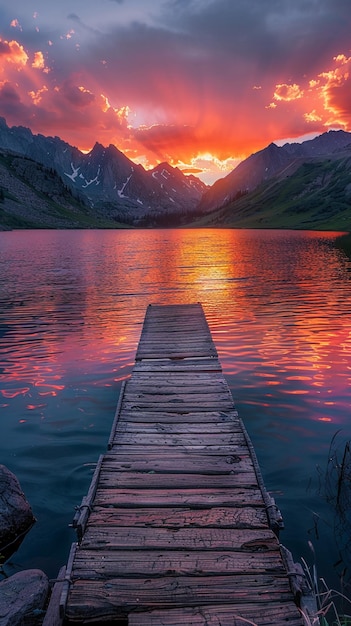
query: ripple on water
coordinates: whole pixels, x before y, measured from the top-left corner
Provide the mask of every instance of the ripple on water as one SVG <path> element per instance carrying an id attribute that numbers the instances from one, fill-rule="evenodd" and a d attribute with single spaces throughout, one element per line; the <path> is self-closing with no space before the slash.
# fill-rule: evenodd
<path id="1" fill-rule="evenodd" d="M 318 541 L 312 510 L 327 518 L 327 505 L 309 485 L 316 480 L 316 466 L 324 466 L 333 434 L 341 428 L 343 441 L 351 437 L 349 413 L 351 395 L 350 334 L 349 322 L 351 309 L 350 262 L 334 245 L 336 233 L 214 230 L 161 230 L 153 231 L 41 231 L 0 233 L 0 352 L 1 458 L 18 476 L 39 521 L 15 558 L 21 563 L 44 568 L 53 577 L 65 561 L 73 536 L 67 527 L 90 482 L 94 464 L 106 447 L 121 384 L 131 370 L 146 308 L 151 303 L 202 302 L 233 397 L 253 441 L 268 489 L 275 491 L 286 522 L 284 541 L 297 557 L 305 553 L 308 539 L 316 540 L 320 571 L 327 577 L 338 556 L 330 525 L 320 525 Z"/>

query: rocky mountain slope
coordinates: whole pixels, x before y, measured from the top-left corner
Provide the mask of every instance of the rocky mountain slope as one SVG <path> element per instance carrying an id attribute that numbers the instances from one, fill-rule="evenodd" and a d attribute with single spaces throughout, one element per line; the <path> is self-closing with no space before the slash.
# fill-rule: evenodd
<path id="1" fill-rule="evenodd" d="M 292 174 L 305 162 L 319 158 L 334 158 L 351 145 L 351 134 L 340 130 L 327 132 L 311 140 L 300 143 L 289 143 L 279 147 L 273 143 L 264 149 L 252 155 L 241 163 L 229 174 L 224 178 L 217 181 L 203 196 L 199 204 L 199 209 L 204 213 L 211 212 L 253 191 L 260 185 L 277 177 L 283 179 Z"/>
<path id="2" fill-rule="evenodd" d="M 142 222 L 155 223 L 165 215 L 181 221 L 196 208 L 207 186 L 195 176 L 186 176 L 178 169 L 163 163 L 151 171 L 147 171 L 140 165 L 136 165 L 131 161 L 113 145 L 106 148 L 97 142 L 89 154 L 84 154 L 57 137 L 45 137 L 41 135 L 33 135 L 29 129 L 22 127 L 8 127 L 4 119 L 0 117 L 0 148 L 4 154 L 26 157 L 50 170 L 54 170 L 61 179 L 64 186 L 71 190 L 74 197 L 91 208 L 98 219 L 103 220 L 121 221 L 128 224 L 136 225 Z"/>
<path id="3" fill-rule="evenodd" d="M 75 228 L 114 227 L 121 226 L 116 221 L 105 219 L 96 214 L 95 210 L 79 199 L 73 197 L 71 190 L 65 186 L 55 170 L 46 168 L 29 158 L 15 155 L 0 151 L 0 229 L 35 228 Z"/>
<path id="4" fill-rule="evenodd" d="M 279 171 L 274 177 L 263 181 L 252 190 L 229 201 L 219 209 L 206 214 L 196 226 L 224 226 L 238 228 L 292 228 L 318 230 L 334 230 L 351 231 L 351 146 L 346 146 L 342 150 L 326 157 L 319 156 L 298 158 L 288 167 Z"/>
<path id="5" fill-rule="evenodd" d="M 163 162 L 150 172 L 133 163 L 114 146 L 104 147 L 97 142 L 89 154 L 85 154 L 56 137 L 34 136 L 30 130 L 22 127 L 9 128 L 0 117 L 0 228 L 68 228 L 136 226 L 219 226 L 257 228 L 298 228 L 351 230 L 351 134 L 343 131 L 329 131 L 310 141 L 281 145 L 271 144 L 244 161 L 227 176 L 208 188 L 196 177 L 187 175 Z"/>

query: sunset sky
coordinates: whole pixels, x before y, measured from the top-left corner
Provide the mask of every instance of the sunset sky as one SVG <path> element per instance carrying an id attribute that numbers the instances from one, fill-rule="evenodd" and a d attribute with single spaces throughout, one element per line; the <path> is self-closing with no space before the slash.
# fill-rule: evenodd
<path id="1" fill-rule="evenodd" d="M 10 125 L 25 125 L 35 133 L 58 136 L 86 152 L 98 141 L 104 145 L 114 144 L 131 159 L 147 168 L 164 160 L 186 171 L 194 171 L 208 184 L 230 172 L 239 161 L 275 141 L 308 138 L 332 128 L 351 131 L 351 0 L 59 0 L 12 0 L 0 6 L 0 113 Z"/>

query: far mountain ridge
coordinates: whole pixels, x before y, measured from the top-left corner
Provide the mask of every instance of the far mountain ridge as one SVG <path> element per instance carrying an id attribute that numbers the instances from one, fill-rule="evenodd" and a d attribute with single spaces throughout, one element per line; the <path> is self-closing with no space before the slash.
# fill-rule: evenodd
<path id="1" fill-rule="evenodd" d="M 323 156 L 327 154 L 332 154 L 342 149 L 351 144 L 351 133 L 345 131 L 341 129 L 337 130 L 330 130 L 309 140 L 300 143 L 294 142 L 290 143 L 286 143 L 281 147 L 285 150 L 292 153 L 297 156 Z"/>
<path id="2" fill-rule="evenodd" d="M 252 190 L 245 193 L 238 193 L 219 208 L 203 215 L 203 217 L 192 225 L 197 227 L 212 226 L 235 228 L 267 228 L 321 230 L 330 230 L 347 232 L 351 231 L 351 145 L 347 144 L 330 154 L 307 157 L 294 157 L 290 164 L 270 178 L 264 180 Z"/>
<path id="3" fill-rule="evenodd" d="M 185 176 L 179 169 L 173 168 L 168 164 L 163 164 L 149 171 L 134 163 L 115 146 L 111 144 L 106 148 L 97 141 L 89 153 L 85 154 L 57 137 L 45 137 L 41 135 L 34 135 L 29 129 L 22 127 L 8 127 L 5 120 L 0 118 L 0 149 L 8 151 L 33 160 L 45 167 L 54 169 L 74 195 L 88 203 L 89 207 L 94 207 L 98 216 L 121 221 L 131 225 L 158 219 L 160 215 L 177 216 L 183 221 L 187 215 L 195 210 L 206 188 L 205 184 L 197 178 L 196 184 L 192 177 Z"/>
<path id="4" fill-rule="evenodd" d="M 293 169 L 301 164 L 301 159 L 321 157 L 335 157 L 341 151 L 351 147 L 351 133 L 341 130 L 335 131 L 331 130 L 313 139 L 298 143 L 287 143 L 280 147 L 273 142 L 265 148 L 251 155 L 243 161 L 230 173 L 225 177 L 215 182 L 203 196 L 198 208 L 207 213 L 219 208 L 240 196 L 252 191 L 260 184 L 288 170 L 292 173 Z"/>
<path id="5" fill-rule="evenodd" d="M 218 226 L 266 228 L 316 228 L 349 229 L 351 220 L 351 134 L 342 130 L 326 132 L 316 138 L 299 143 L 286 143 L 280 146 L 272 142 L 265 148 L 251 155 L 226 176 L 208 187 L 194 175 L 185 176 L 181 170 L 163 162 L 148 171 L 134 163 L 112 143 L 106 147 L 97 141 L 89 153 L 84 153 L 59 138 L 33 134 L 30 129 L 21 126 L 9 128 L 4 119 L 0 117 L 0 156 L 3 166 L 0 182 L 0 225 L 15 227 L 41 227 L 41 223 L 47 227 L 118 227 L 122 225 L 147 227 L 160 226 Z M 26 199 L 31 196 L 30 220 L 26 220 Z M 40 208 L 35 216 L 35 197 Z M 56 217 L 51 220 L 51 207 Z M 7 207 L 11 213 L 6 217 Z"/>

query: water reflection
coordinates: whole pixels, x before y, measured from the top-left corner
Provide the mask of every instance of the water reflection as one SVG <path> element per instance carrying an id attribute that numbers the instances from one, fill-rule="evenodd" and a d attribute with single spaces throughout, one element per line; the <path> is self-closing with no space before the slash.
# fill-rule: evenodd
<path id="1" fill-rule="evenodd" d="M 310 530 L 313 526 L 311 510 L 318 509 L 330 525 L 332 514 L 312 487 L 316 465 L 324 465 L 332 435 L 341 427 L 344 438 L 351 438 L 349 418 L 351 367 L 349 354 L 351 346 L 350 328 L 351 298 L 349 257 L 334 245 L 337 234 L 281 231 L 185 230 L 149 231 L 41 231 L 0 233 L 0 315 L 1 361 L 0 392 L 2 440 L 2 462 L 9 466 L 18 476 L 40 522 L 18 554 L 21 564 L 45 568 L 53 577 L 65 558 L 72 536 L 66 526 L 90 481 L 92 465 L 106 445 L 121 382 L 130 373 L 147 304 L 151 303 L 202 302 L 236 403 L 254 442 L 268 489 L 275 491 L 287 525 L 284 540 L 298 557 L 305 553 Z M 332 547 L 331 531 L 326 522 L 319 534 L 322 569 L 337 559 L 337 547 Z M 52 557 L 47 556 L 49 543 Z"/>

